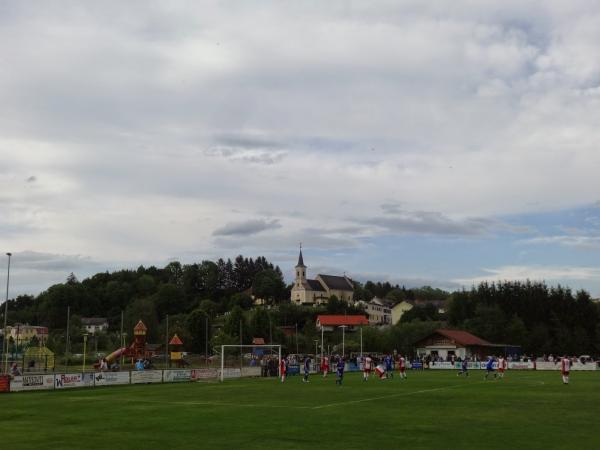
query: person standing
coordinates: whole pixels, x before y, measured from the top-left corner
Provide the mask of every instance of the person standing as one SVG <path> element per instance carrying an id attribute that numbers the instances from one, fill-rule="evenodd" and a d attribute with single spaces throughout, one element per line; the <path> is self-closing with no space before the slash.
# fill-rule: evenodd
<path id="1" fill-rule="evenodd" d="M 405 359 L 401 354 L 398 362 L 399 371 L 400 379 L 405 379 L 407 378 L 406 371 L 406 361 Z"/>
<path id="2" fill-rule="evenodd" d="M 569 384 L 569 378 L 571 363 L 570 359 L 566 356 L 566 355 L 562 357 L 561 362 L 561 372 L 563 383 L 564 384 Z"/>
<path id="3" fill-rule="evenodd" d="M 304 373 L 303 382 L 309 382 L 310 367 L 311 361 L 310 357 L 308 356 L 307 355 L 304 361 Z"/>
<path id="4" fill-rule="evenodd" d="M 338 360 L 336 368 L 336 376 L 337 376 L 336 380 L 336 384 L 340 386 L 341 387 L 342 385 L 344 373 L 345 366 L 345 362 L 343 358 L 344 357 L 339 357 Z"/>
<path id="5" fill-rule="evenodd" d="M 501 379 L 505 378 L 504 377 L 505 370 L 507 369 L 507 363 L 506 359 L 502 356 L 501 355 L 498 359 L 498 377 Z"/>
<path id="6" fill-rule="evenodd" d="M 325 357 L 324 355 L 322 363 L 321 368 L 323 374 L 323 378 L 326 378 L 329 371 L 329 359 L 326 355 Z"/>
<path id="7" fill-rule="evenodd" d="M 393 357 L 389 354 L 387 354 L 384 359 L 385 363 L 386 374 L 386 378 L 393 378 L 394 365 L 394 361 Z"/>
<path id="8" fill-rule="evenodd" d="M 370 355 L 367 355 L 364 360 L 363 377 L 363 381 L 367 381 L 369 377 L 371 371 L 372 365 L 373 364 L 372 359 Z"/>
<path id="9" fill-rule="evenodd" d="M 280 360 L 279 365 L 281 381 L 281 383 L 284 383 L 286 378 L 287 367 L 285 358 L 283 356 Z"/>

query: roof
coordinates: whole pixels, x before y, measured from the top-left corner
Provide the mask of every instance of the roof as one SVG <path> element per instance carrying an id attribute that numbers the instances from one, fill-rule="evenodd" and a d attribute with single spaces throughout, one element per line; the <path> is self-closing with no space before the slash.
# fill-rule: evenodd
<path id="1" fill-rule="evenodd" d="M 252 344 L 255 345 L 265 345 L 265 341 L 264 338 L 258 337 L 254 337 L 252 340 Z"/>
<path id="2" fill-rule="evenodd" d="M 147 332 L 147 328 L 145 325 L 142 321 L 143 320 L 139 320 L 139 321 L 134 328 L 134 334 L 145 334 L 146 330 Z"/>
<path id="3" fill-rule="evenodd" d="M 304 265 L 302 252 L 301 248 L 299 254 L 298 262 L 296 266 L 297 267 L 307 267 Z"/>
<path id="4" fill-rule="evenodd" d="M 354 288 L 350 281 L 345 277 L 326 275 L 319 274 L 318 277 L 320 277 L 324 284 L 331 290 L 354 291 Z"/>
<path id="5" fill-rule="evenodd" d="M 107 318 L 95 317 L 84 318 L 86 317 L 82 318 L 81 317 L 81 321 L 82 325 L 100 325 L 107 324 L 108 322 Z"/>
<path id="6" fill-rule="evenodd" d="M 325 292 L 325 290 L 322 285 L 318 280 L 310 279 L 308 279 L 306 280 L 311 290 L 316 291 L 321 291 Z"/>
<path id="7" fill-rule="evenodd" d="M 433 332 L 439 334 L 453 340 L 458 344 L 466 346 L 471 346 L 475 345 L 484 346 L 491 346 L 491 343 L 472 334 L 466 331 L 460 330 L 438 329 Z"/>
<path id="8" fill-rule="evenodd" d="M 183 343 L 176 333 L 171 340 L 170 339 L 169 345 L 183 345 Z"/>
<path id="9" fill-rule="evenodd" d="M 317 318 L 317 322 L 322 326 L 338 326 L 345 325 L 349 326 L 362 325 L 368 325 L 369 322 L 366 316 L 362 315 L 319 315 Z"/>

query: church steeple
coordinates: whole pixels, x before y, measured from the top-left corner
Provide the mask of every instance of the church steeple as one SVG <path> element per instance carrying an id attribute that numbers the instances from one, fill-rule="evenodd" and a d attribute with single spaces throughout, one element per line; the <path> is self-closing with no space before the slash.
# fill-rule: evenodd
<path id="1" fill-rule="evenodd" d="M 300 243 L 300 250 L 299 255 L 298 262 L 295 268 L 296 270 L 296 276 L 295 283 L 296 287 L 300 287 L 302 285 L 306 283 L 306 266 L 304 265 L 302 251 L 302 246 Z"/>
<path id="2" fill-rule="evenodd" d="M 298 262 L 296 266 L 297 267 L 301 267 L 306 268 L 305 264 L 304 266 L 302 251 L 302 246 L 300 243 L 300 250 L 299 255 Z"/>

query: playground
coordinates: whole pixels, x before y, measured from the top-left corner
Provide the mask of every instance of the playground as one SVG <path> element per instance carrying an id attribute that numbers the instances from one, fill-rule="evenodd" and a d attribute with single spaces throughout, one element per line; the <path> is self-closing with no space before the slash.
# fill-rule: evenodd
<path id="1" fill-rule="evenodd" d="M 361 381 L 360 374 L 348 374 L 341 389 L 331 377 L 312 376 L 309 383 L 301 383 L 301 377 L 291 377 L 283 384 L 272 378 L 255 378 L 227 380 L 223 383 L 190 383 L 122 386 L 106 388 L 37 392 L 1 396 L 0 424 L 3 440 L 11 449 L 48 448 L 133 448 L 141 445 L 145 448 L 382 448 L 526 448 L 530 449 L 567 448 L 600 449 L 600 436 L 594 431 L 600 409 L 597 372 L 574 374 L 570 385 L 564 387 L 557 372 L 532 372 L 510 371 L 503 381 L 485 381 L 479 373 L 468 378 L 457 377 L 454 371 L 411 371 L 407 380 L 394 379 Z"/>

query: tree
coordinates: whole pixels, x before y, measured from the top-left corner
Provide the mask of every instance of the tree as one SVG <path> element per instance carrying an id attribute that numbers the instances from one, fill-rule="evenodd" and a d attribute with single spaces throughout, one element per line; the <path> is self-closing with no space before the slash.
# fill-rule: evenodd
<path id="1" fill-rule="evenodd" d="M 253 337 L 261 337 L 268 341 L 269 339 L 271 328 L 271 321 L 268 313 L 265 309 L 261 308 L 256 308 L 252 313 L 250 319 L 250 325 L 251 333 Z"/>
<path id="2" fill-rule="evenodd" d="M 235 306 L 230 312 L 225 321 L 223 329 L 224 333 L 231 336 L 236 336 L 240 339 L 240 326 L 242 333 L 242 342 L 248 343 L 249 330 L 245 318 L 244 313 L 241 307 Z"/>
<path id="3" fill-rule="evenodd" d="M 255 274 L 252 286 L 252 293 L 258 298 L 264 299 L 270 305 L 282 299 L 286 288 L 281 273 L 271 269 L 267 269 Z"/>

